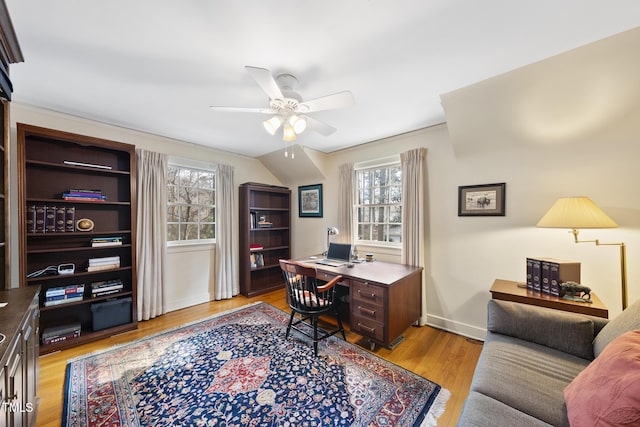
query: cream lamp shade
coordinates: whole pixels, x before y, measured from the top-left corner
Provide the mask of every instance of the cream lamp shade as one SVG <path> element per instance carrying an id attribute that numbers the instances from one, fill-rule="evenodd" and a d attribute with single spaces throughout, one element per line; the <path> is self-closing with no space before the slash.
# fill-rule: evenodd
<path id="1" fill-rule="evenodd" d="M 595 204 L 592 200 L 587 197 L 576 197 L 560 198 L 539 221 L 535 226 L 546 228 L 565 228 L 572 229 L 595 228 L 614 228 L 619 225 L 614 221 Z"/>

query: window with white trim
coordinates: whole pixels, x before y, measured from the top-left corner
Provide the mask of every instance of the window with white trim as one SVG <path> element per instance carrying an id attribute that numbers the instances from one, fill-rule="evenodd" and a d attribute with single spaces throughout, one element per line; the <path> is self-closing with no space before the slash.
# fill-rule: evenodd
<path id="1" fill-rule="evenodd" d="M 184 166 L 169 163 L 168 171 L 167 241 L 175 243 L 204 242 L 212 242 L 215 238 L 215 171 Z"/>
<path id="2" fill-rule="evenodd" d="M 385 244 L 393 246 L 400 246 L 402 241 L 402 169 L 399 161 L 375 166 L 359 168 L 355 170 L 356 179 L 355 190 L 355 214 L 357 242 L 375 244 Z"/>

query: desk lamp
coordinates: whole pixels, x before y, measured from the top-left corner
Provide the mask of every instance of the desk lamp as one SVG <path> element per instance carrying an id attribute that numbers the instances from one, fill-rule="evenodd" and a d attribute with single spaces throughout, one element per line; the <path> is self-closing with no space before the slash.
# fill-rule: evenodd
<path id="1" fill-rule="evenodd" d="M 330 241 L 330 236 L 333 235 L 337 235 L 339 234 L 339 230 L 335 227 L 328 227 L 327 230 L 327 246 L 326 244 L 327 250 L 327 254 L 328 252 L 329 245 Z"/>
<path id="2" fill-rule="evenodd" d="M 567 228 L 571 229 L 574 236 L 575 243 L 594 243 L 598 246 L 603 245 L 609 245 L 620 246 L 621 283 L 622 285 L 622 307 L 624 311 L 628 304 L 627 285 L 626 258 L 626 247 L 624 243 L 602 243 L 598 240 L 578 240 L 579 229 L 584 228 L 616 228 L 618 225 L 592 201 L 587 197 L 581 197 L 572 197 L 558 199 L 555 203 L 536 225 L 537 227 L 550 228 Z"/>

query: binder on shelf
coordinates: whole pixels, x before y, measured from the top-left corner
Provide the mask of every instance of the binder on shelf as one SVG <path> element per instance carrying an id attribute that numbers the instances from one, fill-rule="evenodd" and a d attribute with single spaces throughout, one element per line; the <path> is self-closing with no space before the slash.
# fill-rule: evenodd
<path id="1" fill-rule="evenodd" d="M 38 233 L 43 232 L 41 233 L 45 232 L 45 225 L 46 215 L 45 210 L 46 212 L 45 206 L 39 205 L 35 207 L 36 211 L 36 215 L 35 230 Z"/>
<path id="2" fill-rule="evenodd" d="M 68 232 L 74 232 L 76 228 L 75 227 L 75 207 L 73 206 L 68 206 L 66 207 L 65 208 L 65 231 Z"/>
<path id="3" fill-rule="evenodd" d="M 65 232 L 66 230 L 66 207 L 62 206 L 57 206 L 55 209 L 55 232 Z"/>
<path id="4" fill-rule="evenodd" d="M 28 205 L 26 211 L 26 232 L 29 233 L 35 233 L 36 231 L 36 206 L 34 205 Z"/>
<path id="5" fill-rule="evenodd" d="M 55 222 L 56 216 L 56 207 L 54 206 L 45 206 L 45 232 L 49 233 L 57 231 L 56 230 Z"/>

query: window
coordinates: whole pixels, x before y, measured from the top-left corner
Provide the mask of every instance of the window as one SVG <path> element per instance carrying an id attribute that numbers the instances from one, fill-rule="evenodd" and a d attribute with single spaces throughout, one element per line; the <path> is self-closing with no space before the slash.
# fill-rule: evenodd
<path id="1" fill-rule="evenodd" d="M 199 242 L 215 239 L 215 171 L 168 164 L 168 204 L 167 227 L 167 242 Z"/>
<path id="2" fill-rule="evenodd" d="M 399 161 L 394 163 L 360 169 L 356 169 L 356 183 L 355 187 L 356 195 L 356 228 L 358 241 L 378 244 L 383 243 L 398 246 L 402 243 L 402 172 Z"/>

